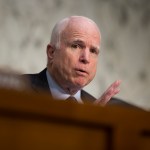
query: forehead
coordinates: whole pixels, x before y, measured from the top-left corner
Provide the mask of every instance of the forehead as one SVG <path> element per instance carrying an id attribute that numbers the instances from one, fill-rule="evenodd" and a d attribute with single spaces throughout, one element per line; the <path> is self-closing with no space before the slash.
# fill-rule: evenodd
<path id="1" fill-rule="evenodd" d="M 96 46 L 99 46 L 100 42 L 100 33 L 98 27 L 94 24 L 90 22 L 84 21 L 80 20 L 82 21 L 76 20 L 78 21 L 73 21 L 69 23 L 68 24 L 62 33 L 62 40 L 73 41 L 77 39 L 79 39 L 84 42 L 88 42 L 88 43 L 90 42 L 94 44 L 96 44 Z"/>

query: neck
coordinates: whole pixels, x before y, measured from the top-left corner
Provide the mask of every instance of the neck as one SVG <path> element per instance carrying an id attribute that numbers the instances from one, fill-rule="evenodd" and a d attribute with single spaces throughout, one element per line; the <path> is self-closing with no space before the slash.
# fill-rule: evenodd
<path id="1" fill-rule="evenodd" d="M 54 76 L 52 72 L 50 72 L 52 71 L 47 68 L 48 69 L 48 73 L 50 74 L 52 78 L 61 89 L 67 94 L 72 95 L 76 94 L 79 90 L 80 90 L 82 89 L 78 86 L 76 86 L 70 83 L 65 83 L 63 80 L 62 82 Z"/>
<path id="2" fill-rule="evenodd" d="M 72 88 L 68 87 L 69 88 L 65 87 L 64 88 L 62 87 L 64 91 L 68 94 L 73 95 L 77 93 L 80 89 L 76 88 Z"/>

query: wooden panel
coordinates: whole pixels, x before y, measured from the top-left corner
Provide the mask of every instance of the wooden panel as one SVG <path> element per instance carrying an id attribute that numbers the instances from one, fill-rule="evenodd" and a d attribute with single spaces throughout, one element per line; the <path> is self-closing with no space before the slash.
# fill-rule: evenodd
<path id="1" fill-rule="evenodd" d="M 109 137 L 109 133 L 106 128 L 100 127 L 91 126 L 87 124 L 77 123 L 73 123 L 51 119 L 46 120 L 34 118 L 35 117 L 29 119 L 15 118 L 12 116 L 11 118 L 7 117 L 0 117 L 0 128 L 2 129 L 0 135 L 0 144 L 1 149 L 6 150 L 10 150 L 8 149 L 15 150 L 28 150 L 26 149 L 31 150 L 35 149 L 38 150 L 45 149 L 43 150 L 50 149 L 62 149 L 71 150 L 69 149 L 76 150 L 85 150 L 89 149 L 100 150 L 100 149 L 104 150 L 109 149 L 107 145 Z"/>
<path id="2" fill-rule="evenodd" d="M 10 90 L 6 90 L 2 89 L 4 90 L 0 90 L 0 144 L 1 149 L 6 150 L 24 150 L 28 149 L 29 150 L 34 149 L 38 150 L 53 149 L 63 149 L 70 150 L 68 149 L 76 150 L 74 149 L 83 150 L 91 149 L 98 150 L 134 150 L 132 149 L 141 150 L 149 150 L 150 146 L 150 113 L 142 110 L 127 108 L 111 106 L 105 107 L 96 106 L 92 104 L 81 104 L 67 103 L 60 101 L 52 100 L 47 93 L 42 93 L 38 95 L 26 91 L 22 92 Z"/>
<path id="3" fill-rule="evenodd" d="M 150 150 L 150 130 L 147 129 L 146 131 L 146 129 L 140 133 L 139 136 L 139 150 Z"/>

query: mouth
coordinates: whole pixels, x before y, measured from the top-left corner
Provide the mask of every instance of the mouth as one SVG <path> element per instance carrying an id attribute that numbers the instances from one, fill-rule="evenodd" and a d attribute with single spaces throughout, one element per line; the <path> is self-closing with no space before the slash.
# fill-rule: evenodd
<path id="1" fill-rule="evenodd" d="M 88 75 L 88 72 L 86 70 L 82 69 L 75 69 L 75 71 L 77 74 L 78 75 L 83 76 Z"/>

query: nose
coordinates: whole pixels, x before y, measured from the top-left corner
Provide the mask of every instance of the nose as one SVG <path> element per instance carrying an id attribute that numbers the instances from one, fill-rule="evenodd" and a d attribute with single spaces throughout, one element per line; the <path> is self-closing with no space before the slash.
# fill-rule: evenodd
<path id="1" fill-rule="evenodd" d="M 88 49 L 83 49 L 85 50 L 82 49 L 80 56 L 79 61 L 85 64 L 88 64 L 90 61 L 90 53 Z"/>

